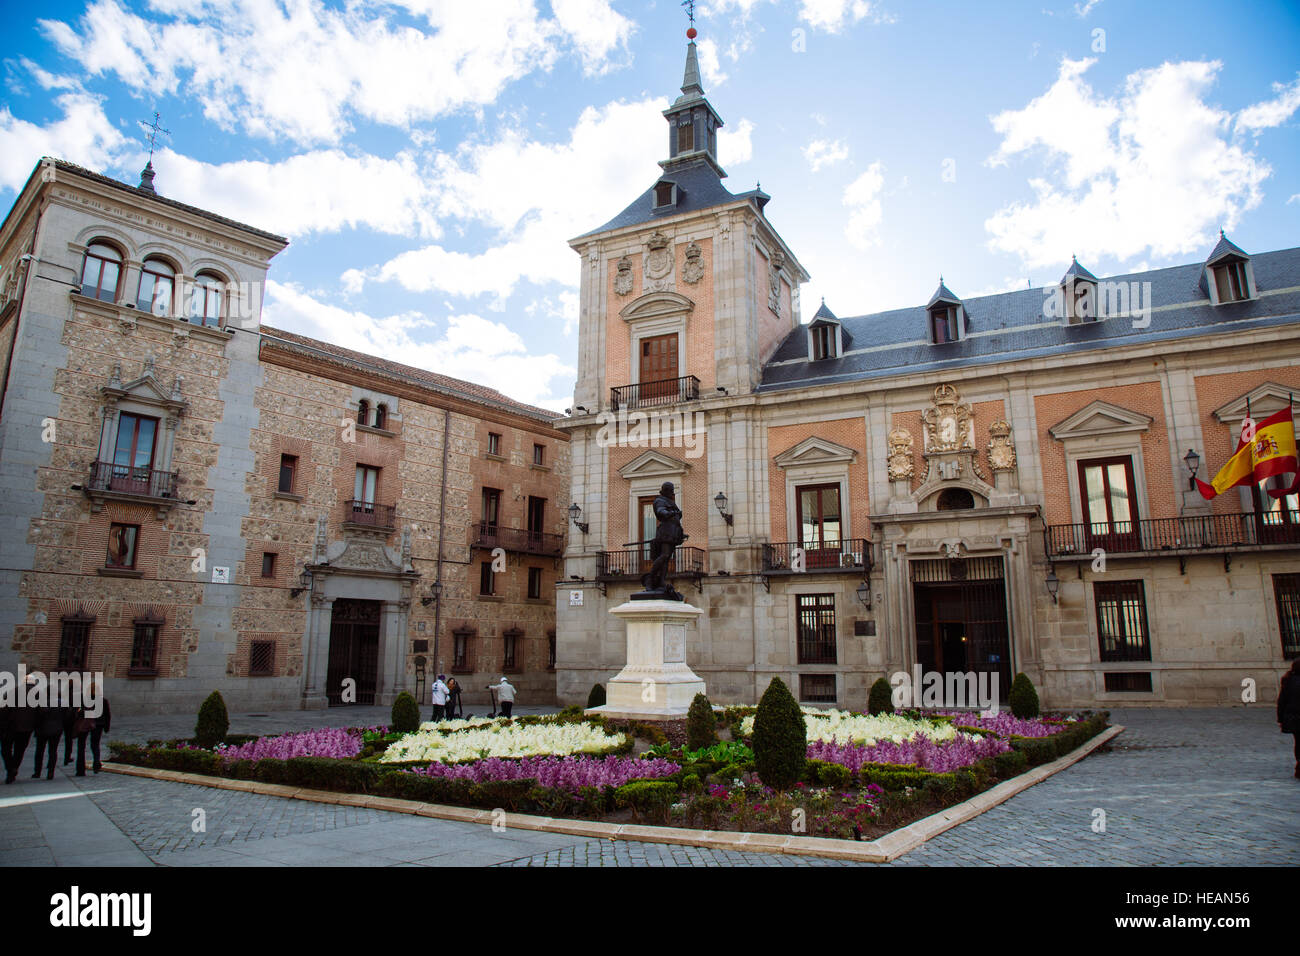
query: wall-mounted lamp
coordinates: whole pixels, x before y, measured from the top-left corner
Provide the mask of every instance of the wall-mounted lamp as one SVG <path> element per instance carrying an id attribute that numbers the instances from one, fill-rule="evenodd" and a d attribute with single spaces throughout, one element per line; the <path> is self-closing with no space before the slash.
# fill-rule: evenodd
<path id="1" fill-rule="evenodd" d="M 586 407 L 579 405 L 574 406 L 575 411 L 581 412 L 585 414 L 589 414 L 589 410 Z"/>
<path id="2" fill-rule="evenodd" d="M 732 526 L 734 521 L 734 516 L 727 511 L 728 501 L 726 496 L 723 492 L 719 492 L 714 499 L 714 504 L 728 526 Z"/>
<path id="3" fill-rule="evenodd" d="M 312 573 L 305 564 L 300 575 L 300 587 L 295 587 L 290 589 L 291 598 L 296 598 L 310 588 L 312 581 Z"/>
<path id="4" fill-rule="evenodd" d="M 871 591 L 868 581 L 864 579 L 856 589 L 856 595 L 858 599 L 868 611 L 871 607 Z"/>
<path id="5" fill-rule="evenodd" d="M 421 604 L 426 607 L 435 602 L 439 601 L 442 593 L 443 587 L 440 581 L 434 581 L 429 588 L 429 594 L 421 599 Z"/>
<path id="6" fill-rule="evenodd" d="M 582 511 L 581 507 L 575 502 L 570 505 L 568 512 L 573 523 L 584 535 L 588 533 L 589 524 L 581 521 Z"/>
<path id="7" fill-rule="evenodd" d="M 726 388 L 722 386 L 717 386 L 716 389 L 719 392 L 725 395 L 729 393 Z"/>
<path id="8" fill-rule="evenodd" d="M 570 575 L 570 579 L 574 581 L 581 582 L 585 580 L 582 576 L 574 574 L 576 575 Z"/>
<path id="9" fill-rule="evenodd" d="M 1054 604 L 1058 604 L 1057 595 L 1059 590 L 1060 582 L 1053 567 L 1049 571 L 1046 581 L 1046 587 L 1049 594 L 1052 597 Z"/>
<path id="10" fill-rule="evenodd" d="M 1199 466 L 1200 460 L 1200 456 L 1196 454 L 1194 450 L 1189 449 L 1183 460 L 1190 473 L 1189 486 L 1189 490 L 1196 490 L 1196 476 Z"/>

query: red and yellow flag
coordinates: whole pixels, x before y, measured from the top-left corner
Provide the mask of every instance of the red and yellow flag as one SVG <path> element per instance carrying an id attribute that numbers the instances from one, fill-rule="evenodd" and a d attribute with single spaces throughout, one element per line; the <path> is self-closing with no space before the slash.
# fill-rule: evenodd
<path id="1" fill-rule="evenodd" d="M 1250 442 L 1246 441 L 1247 432 L 1240 438 L 1234 454 L 1209 484 L 1197 479 L 1196 484 L 1203 497 L 1211 499 L 1232 487 L 1256 484 L 1270 477 L 1297 472 L 1297 447 L 1291 410 L 1289 405 L 1257 424 Z M 1268 489 L 1270 496 L 1277 498 L 1296 493 L 1300 488 L 1300 475 L 1291 488 L 1278 490 Z"/>

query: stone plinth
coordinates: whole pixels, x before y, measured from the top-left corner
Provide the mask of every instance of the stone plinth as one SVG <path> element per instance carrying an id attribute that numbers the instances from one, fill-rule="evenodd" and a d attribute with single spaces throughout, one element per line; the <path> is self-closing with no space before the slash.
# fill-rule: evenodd
<path id="1" fill-rule="evenodd" d="M 629 601 L 612 609 L 610 613 L 624 621 L 627 633 L 627 664 L 606 686 L 606 704 L 585 712 L 612 717 L 635 719 L 674 719 L 684 717 L 695 695 L 705 692 L 705 683 L 686 664 L 687 635 L 703 611 L 685 602 L 661 600 Z"/>

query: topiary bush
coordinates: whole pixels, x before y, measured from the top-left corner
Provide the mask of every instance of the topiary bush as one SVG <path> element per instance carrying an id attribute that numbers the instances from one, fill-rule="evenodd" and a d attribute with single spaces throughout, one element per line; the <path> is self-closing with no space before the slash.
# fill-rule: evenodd
<path id="1" fill-rule="evenodd" d="M 1039 699 L 1033 684 L 1022 671 L 1016 675 L 1011 686 L 1008 697 L 1010 709 L 1013 716 L 1022 719 L 1029 719 L 1038 717 L 1040 713 Z"/>
<path id="2" fill-rule="evenodd" d="M 892 688 L 886 678 L 880 677 L 872 685 L 869 692 L 868 709 L 869 714 L 874 716 L 882 713 L 891 714 L 895 711 L 892 701 Z"/>
<path id="3" fill-rule="evenodd" d="M 796 700 L 780 677 L 774 677 L 760 700 L 755 717 L 752 736 L 756 770 L 763 783 L 776 789 L 783 790 L 792 786 L 802 778 L 806 761 L 807 741 L 804 717 Z"/>
<path id="4" fill-rule="evenodd" d="M 710 746 L 717 741 L 716 727 L 717 723 L 711 703 L 703 693 L 697 693 L 693 699 L 688 712 L 686 730 L 687 736 L 686 749 L 692 751 L 697 751 Z"/>
<path id="5" fill-rule="evenodd" d="M 220 693 L 214 690 L 205 700 L 199 709 L 195 732 L 195 741 L 198 746 L 205 748 L 211 748 L 224 740 L 229 727 L 227 708 Z"/>
<path id="6" fill-rule="evenodd" d="M 606 704 L 606 693 L 605 688 L 602 684 L 598 683 L 594 685 L 589 693 L 586 706 L 590 708 L 602 706 Z"/>
<path id="7" fill-rule="evenodd" d="M 401 733 L 413 733 L 419 730 L 420 718 L 419 707 L 413 696 L 404 690 L 398 695 L 393 704 L 391 714 L 391 727 L 393 731 Z"/>
<path id="8" fill-rule="evenodd" d="M 657 781 L 637 781 L 618 787 L 614 792 L 615 807 L 631 807 L 634 819 L 639 820 L 643 814 L 653 820 L 663 821 L 667 819 L 669 809 L 678 791 L 676 784 Z"/>

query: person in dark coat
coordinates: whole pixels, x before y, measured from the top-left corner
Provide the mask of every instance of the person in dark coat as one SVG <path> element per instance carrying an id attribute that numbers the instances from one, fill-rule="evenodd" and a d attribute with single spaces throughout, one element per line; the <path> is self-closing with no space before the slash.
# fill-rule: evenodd
<path id="1" fill-rule="evenodd" d="M 64 758 L 62 763 L 66 766 L 72 762 L 72 746 L 77 735 L 76 724 L 82 715 L 80 707 L 66 706 L 63 710 L 63 724 Z"/>
<path id="2" fill-rule="evenodd" d="M 33 779 L 40 778 L 45 756 L 48 754 L 48 770 L 47 779 L 52 780 L 58 759 L 58 751 L 59 739 L 63 732 L 64 722 L 66 718 L 65 708 L 48 704 L 36 709 L 35 720 L 36 749 Z"/>
<path id="3" fill-rule="evenodd" d="M 463 718 L 463 709 L 461 701 L 461 695 L 462 691 L 458 681 L 457 682 L 454 677 L 447 680 L 448 692 L 448 701 L 446 707 L 446 714 L 448 719 L 452 719 Z"/>
<path id="4" fill-rule="evenodd" d="M 1296 762 L 1295 777 L 1300 779 L 1300 658 L 1292 662 L 1291 670 L 1283 676 L 1277 702 L 1277 719 L 1282 732 L 1292 734 L 1295 742 L 1294 751 Z"/>
<path id="5" fill-rule="evenodd" d="M 108 699 L 103 696 L 102 684 L 92 683 L 92 687 L 98 692 L 101 710 L 98 717 L 85 716 L 85 708 L 81 708 L 82 716 L 76 723 L 77 741 L 77 753 L 76 776 L 85 776 L 86 767 L 85 758 L 86 744 L 88 737 L 92 756 L 92 767 L 94 774 L 102 771 L 101 754 L 101 737 L 111 729 L 111 712 Z"/>
<path id="6" fill-rule="evenodd" d="M 23 698 L 18 701 L 16 706 L 0 708 L 0 748 L 6 773 L 5 784 L 11 784 L 16 780 L 24 756 L 35 726 L 36 713 L 33 708 L 26 706 L 25 693 L 20 690 Z M 27 681 L 28 688 L 34 683 L 34 677 L 29 675 Z"/>

